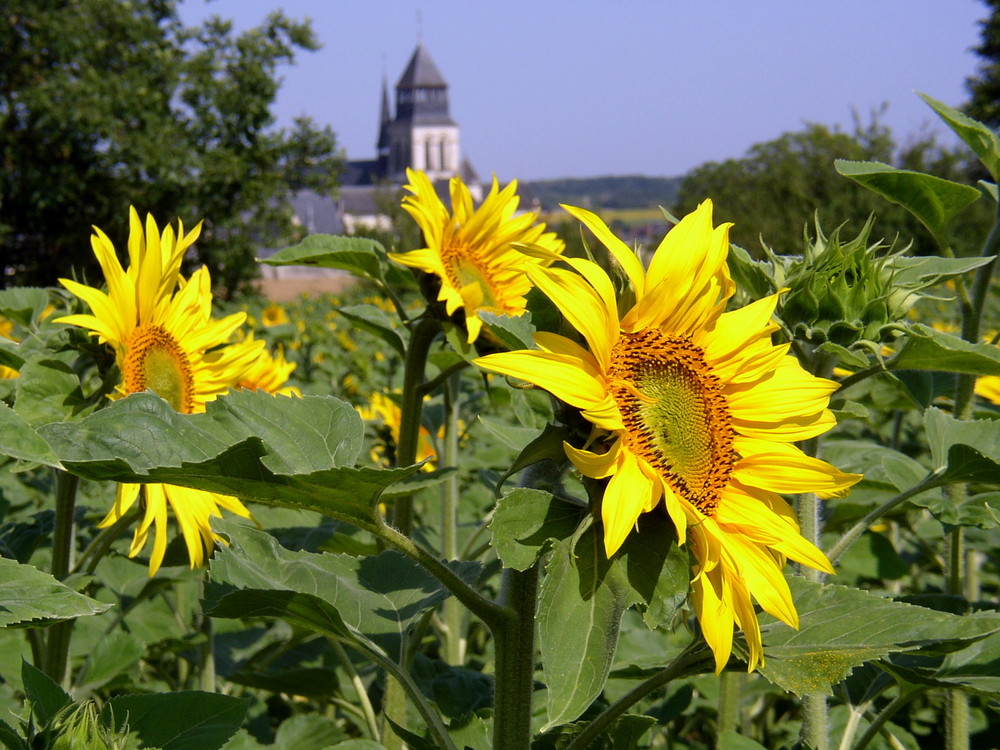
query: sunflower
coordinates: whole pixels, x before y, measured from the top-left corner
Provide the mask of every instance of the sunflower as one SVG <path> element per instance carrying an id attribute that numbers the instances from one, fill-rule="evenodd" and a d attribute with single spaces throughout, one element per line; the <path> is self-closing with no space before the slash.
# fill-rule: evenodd
<path id="1" fill-rule="evenodd" d="M 284 356 L 283 350 L 279 347 L 276 354 L 272 354 L 265 348 L 260 350 L 260 344 L 251 333 L 238 345 L 259 352 L 243 374 L 239 382 L 233 385 L 236 389 L 260 390 L 281 395 L 292 395 L 301 396 L 299 389 L 293 386 L 283 386 L 297 366 L 294 362 L 287 362 Z"/>
<path id="2" fill-rule="evenodd" d="M 274 302 L 272 302 L 263 309 L 261 314 L 262 324 L 266 327 L 271 327 L 288 323 L 289 319 L 283 307 Z"/>
<path id="3" fill-rule="evenodd" d="M 362 419 L 370 423 L 381 423 L 384 431 L 381 441 L 371 451 L 372 460 L 376 463 L 390 466 L 394 463 L 389 452 L 394 451 L 400 437 L 401 409 L 398 402 L 375 391 L 372 395 L 368 406 L 358 407 L 357 410 Z M 437 456 L 437 452 L 434 447 L 430 431 L 421 424 L 419 431 L 416 458 L 417 462 L 428 460 L 422 467 L 424 471 L 433 471 Z M 443 424 L 438 437 L 443 437 Z"/>
<path id="4" fill-rule="evenodd" d="M 544 224 L 536 223 L 537 215 L 532 213 L 515 214 L 519 203 L 516 180 L 501 190 L 494 176 L 490 193 L 476 210 L 469 189 L 457 175 L 450 182 L 452 213 L 445 207 L 425 173 L 407 169 L 409 183 L 405 186 L 413 195 L 403 197 L 403 207 L 414 219 L 422 230 L 427 247 L 405 253 L 390 253 L 389 257 L 401 264 L 440 277 L 440 289 L 437 300 L 444 302 L 448 316 L 463 308 L 470 344 L 478 338 L 482 325 L 476 311 L 485 310 L 501 315 L 518 316 L 525 312 L 525 296 L 532 286 L 525 273 L 526 267 L 552 263 L 549 259 L 536 260 L 526 257 L 512 248 L 512 243 L 533 243 L 543 247 L 552 257 L 558 257 L 564 246 L 554 233 L 546 233 Z"/>
<path id="5" fill-rule="evenodd" d="M 13 331 L 14 325 L 12 321 L 0 315 L 0 337 L 12 341 L 18 341 L 14 338 Z M 0 379 L 13 379 L 19 377 L 19 370 L 4 365 L 0 365 Z"/>
<path id="6" fill-rule="evenodd" d="M 200 234 L 200 224 L 187 234 L 179 221 L 177 233 L 168 225 L 161 234 L 152 216 L 146 217 L 145 230 L 135 209 L 130 208 L 129 269 L 123 270 L 110 239 L 97 227 L 90 241 L 107 281 L 107 292 L 66 279 L 59 280 L 67 289 L 87 303 L 93 314 L 68 315 L 55 321 L 82 326 L 114 349 L 121 379 L 113 399 L 151 389 L 178 411 L 187 414 L 203 412 L 206 404 L 240 381 L 263 347 L 263 341 L 247 345 L 225 346 L 230 336 L 246 319 L 243 312 L 216 321 L 211 318 L 212 299 L 208 271 L 202 267 L 186 280 L 179 274 L 182 257 Z M 129 556 L 135 556 L 145 547 L 150 529 L 156 526 L 149 575 L 154 575 L 162 562 L 167 543 L 167 507 L 173 510 L 187 547 L 192 568 L 200 565 L 218 537 L 211 530 L 208 520 L 223 508 L 246 518 L 250 514 L 237 498 L 164 484 L 120 484 L 114 505 L 99 526 L 108 527 L 127 514 L 142 490 L 145 513 L 134 534 Z"/>
<path id="7" fill-rule="evenodd" d="M 586 340 L 587 349 L 569 338 L 541 331 L 535 335 L 537 350 L 493 354 L 475 360 L 483 368 L 534 383 L 581 411 L 594 427 L 584 448 L 564 444 L 567 456 L 584 476 L 607 481 L 601 506 L 605 551 L 609 557 L 617 551 L 642 514 L 662 505 L 675 525 L 679 543 L 693 551 L 692 604 L 720 672 L 730 659 L 734 625 L 743 629 L 748 647 L 750 671 L 763 662 L 760 631 L 751 596 L 768 612 L 795 628 L 799 620 L 782 569 L 786 557 L 830 574 L 834 571 L 823 553 L 801 536 L 793 511 L 779 493 L 815 492 L 823 498 L 842 493 L 861 478 L 804 454 L 791 443 L 820 435 L 836 424 L 827 403 L 837 384 L 808 374 L 788 352 L 789 344 L 773 345 L 770 335 L 778 328 L 771 320 L 778 294 L 726 313 L 726 304 L 735 290 L 726 262 L 729 224 L 713 228 L 711 201 L 706 201 L 673 228 L 658 247 L 646 271 L 634 253 L 594 214 L 579 208 L 565 208 L 598 236 L 624 270 L 635 302 L 620 316 L 612 280 L 596 263 L 566 258 L 573 270 L 535 266 L 528 274 Z"/>

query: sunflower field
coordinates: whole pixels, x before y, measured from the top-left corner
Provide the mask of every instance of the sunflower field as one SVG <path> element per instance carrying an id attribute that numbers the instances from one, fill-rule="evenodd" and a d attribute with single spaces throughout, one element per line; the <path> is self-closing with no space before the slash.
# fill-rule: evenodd
<path id="1" fill-rule="evenodd" d="M 386 247 L 372 238 L 311 235 L 265 262 L 341 269 L 356 279 L 343 293 L 280 304 L 262 299 L 214 301 L 208 271 L 181 272 L 202 227 L 130 209 L 128 246 L 116 248 L 100 227 L 91 240 L 103 279 L 0 291 L 0 707 L 0 744 L 5 748 L 224 750 L 530 750 L 992 748 L 1000 746 L 1000 310 L 993 276 L 1000 222 L 977 248 L 951 247 L 948 233 L 974 201 L 998 202 L 1000 138 L 976 121 L 929 98 L 927 103 L 974 152 L 991 178 L 973 187 L 876 163 L 840 162 L 830 168 L 910 211 L 936 240 L 938 255 L 913 257 L 905 243 L 813 223 L 798 256 L 732 246 L 727 225 L 715 223 L 711 196 L 673 225 L 656 247 L 629 247 L 591 210 L 563 207 L 586 240 L 579 254 L 518 204 L 517 184 L 493 185 L 479 205 L 457 177 L 444 201 L 424 173 L 410 171 L 402 205 L 423 235 L 418 247 Z"/>

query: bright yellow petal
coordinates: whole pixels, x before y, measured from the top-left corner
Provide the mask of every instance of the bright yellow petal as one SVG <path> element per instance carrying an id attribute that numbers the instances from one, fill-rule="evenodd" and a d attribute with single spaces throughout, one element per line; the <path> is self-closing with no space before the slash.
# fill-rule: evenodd
<path id="1" fill-rule="evenodd" d="M 548 391 L 562 400 L 579 408 L 586 408 L 600 404 L 606 395 L 599 373 L 593 371 L 588 364 L 572 356 L 531 350 L 491 354 L 473 360 L 474 364 L 484 369 L 530 382 Z"/>
<path id="2" fill-rule="evenodd" d="M 623 451 L 621 465 L 608 482 L 602 502 L 602 517 L 604 525 L 604 538 L 606 555 L 610 558 L 620 547 L 637 522 L 639 516 L 649 504 L 650 497 L 653 492 L 652 484 L 639 468 L 636 458 L 628 451 Z"/>

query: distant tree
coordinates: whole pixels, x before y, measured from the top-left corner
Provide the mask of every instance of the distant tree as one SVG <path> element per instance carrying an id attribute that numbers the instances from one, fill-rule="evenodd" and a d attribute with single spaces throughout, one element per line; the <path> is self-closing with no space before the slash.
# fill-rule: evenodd
<path id="1" fill-rule="evenodd" d="M 889 129 L 879 124 L 876 116 L 867 127 L 857 123 L 852 134 L 810 123 L 801 131 L 785 133 L 778 138 L 752 146 L 743 158 L 703 164 L 684 177 L 674 209 L 677 214 L 685 214 L 706 198 L 714 199 L 716 221 L 732 221 L 731 241 L 755 253 L 761 240 L 778 253 L 796 253 L 802 250 L 804 231 L 811 231 L 816 213 L 827 232 L 844 223 L 847 236 L 859 230 L 871 214 L 876 215 L 875 236 L 890 241 L 898 237 L 903 243 L 912 241 L 914 254 L 937 252 L 927 231 L 902 208 L 891 204 L 835 172 L 835 159 L 873 160 L 973 185 L 970 161 L 963 151 L 943 149 L 932 135 L 919 138 L 899 149 Z M 957 252 L 972 252 L 975 248 L 965 247 L 982 227 L 989 227 L 989 218 L 975 206 L 965 214 L 953 238 Z"/>
<path id="2" fill-rule="evenodd" d="M 980 44 L 972 48 L 981 60 L 976 75 L 968 77 L 965 86 L 971 97 L 965 109 L 970 116 L 987 124 L 996 130 L 1000 125 L 1000 0 L 982 0 L 989 10 L 989 15 L 979 21 L 980 31 Z"/>
<path id="3" fill-rule="evenodd" d="M 184 28 L 173 1 L 76 0 L 65 4 L 42 0 L 6 0 L 0 26 L 0 284 L 49 284 L 72 271 L 95 277 L 89 238 L 92 224 L 108 232 L 118 247 L 124 247 L 128 205 L 154 214 L 161 224 L 182 217 L 187 226 L 206 220 L 195 261 L 209 265 L 215 282 L 229 292 L 244 287 L 257 271 L 253 259 L 258 247 L 279 245 L 292 238 L 291 212 L 286 199 L 290 187 L 308 186 L 325 191 L 334 189 L 341 163 L 333 132 L 301 119 L 290 132 L 274 130 L 271 109 L 278 87 L 277 65 L 293 61 L 295 50 L 312 50 L 318 46 L 309 26 L 275 12 L 260 26 L 235 35 L 229 22 L 214 17 L 200 27 Z"/>

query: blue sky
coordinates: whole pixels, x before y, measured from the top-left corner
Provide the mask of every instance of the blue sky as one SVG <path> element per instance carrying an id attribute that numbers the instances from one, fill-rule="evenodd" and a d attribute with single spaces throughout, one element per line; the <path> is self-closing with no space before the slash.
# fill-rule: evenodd
<path id="1" fill-rule="evenodd" d="M 978 20 L 987 14 L 980 0 L 506 0 L 499 2 L 448 0 L 185 0 L 179 10 L 188 24 L 213 14 L 233 19 L 239 29 L 260 23 L 270 11 L 280 8 L 295 19 L 309 17 L 323 48 L 280 70 L 284 80 L 275 109 L 280 126 L 303 114 L 332 127 L 350 159 L 374 156 L 382 75 L 395 85 L 420 36 L 450 86 L 451 114 L 461 127 L 462 149 L 483 177 L 495 172 L 501 180 L 592 176 L 612 174 L 679 175 L 703 162 L 741 156 L 749 146 L 813 122 L 850 129 L 854 110 L 867 122 L 871 112 L 888 103 L 883 119 L 901 142 L 929 130 L 944 133 L 914 90 L 956 106 L 965 101 L 964 79 L 973 73 L 978 59 L 969 49 L 979 41 Z"/>

